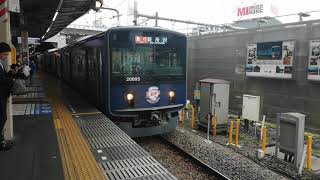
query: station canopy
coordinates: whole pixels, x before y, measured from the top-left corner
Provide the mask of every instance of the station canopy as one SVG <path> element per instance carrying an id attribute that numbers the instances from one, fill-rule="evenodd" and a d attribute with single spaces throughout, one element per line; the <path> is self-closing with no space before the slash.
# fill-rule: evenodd
<path id="1" fill-rule="evenodd" d="M 91 8 L 95 1 L 96 0 L 20 0 L 20 13 L 11 13 L 11 30 L 13 36 L 20 36 L 20 31 L 23 30 L 29 32 L 29 37 L 33 37 L 47 39 L 53 36 L 59 32 L 75 20 L 87 12 Z M 55 14 L 57 14 L 55 20 L 54 18 Z"/>

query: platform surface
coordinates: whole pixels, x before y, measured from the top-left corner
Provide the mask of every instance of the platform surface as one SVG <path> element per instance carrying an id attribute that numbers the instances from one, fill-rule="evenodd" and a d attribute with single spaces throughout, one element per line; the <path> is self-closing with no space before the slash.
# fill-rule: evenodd
<path id="1" fill-rule="evenodd" d="M 32 84 L 27 83 L 29 93 L 25 95 L 13 97 L 13 110 L 14 136 L 15 144 L 14 148 L 7 151 L 0 151 L 0 179 L 48 180 L 73 179 L 107 179 L 111 180 L 132 179 L 162 179 L 175 180 L 176 178 L 166 169 L 118 127 L 108 118 L 92 105 L 85 100 L 75 91 L 54 77 L 47 75 L 35 76 Z"/>
<path id="2" fill-rule="evenodd" d="M 7 151 L 0 151 L 0 157 L 1 161 L 0 166 L 0 179 L 7 180 L 44 180 L 42 179 L 51 180 L 64 179 L 58 146 L 54 129 L 53 128 L 52 119 L 50 115 L 45 116 L 15 116 L 14 120 L 15 146 L 11 149 Z"/>

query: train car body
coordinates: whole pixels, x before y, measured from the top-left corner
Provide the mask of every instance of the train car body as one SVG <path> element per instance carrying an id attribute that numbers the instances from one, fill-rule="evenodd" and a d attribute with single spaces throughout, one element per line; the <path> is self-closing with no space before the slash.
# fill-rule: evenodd
<path id="1" fill-rule="evenodd" d="M 158 28 L 142 27 L 118 27 L 107 30 L 108 31 L 70 45 L 55 52 L 46 54 L 42 59 L 42 65 L 48 71 L 55 74 L 64 80 L 94 104 L 108 117 L 132 137 L 146 136 L 165 133 L 174 130 L 177 124 L 178 114 L 178 110 L 184 107 L 186 100 L 186 36 L 182 34 L 175 32 Z"/>

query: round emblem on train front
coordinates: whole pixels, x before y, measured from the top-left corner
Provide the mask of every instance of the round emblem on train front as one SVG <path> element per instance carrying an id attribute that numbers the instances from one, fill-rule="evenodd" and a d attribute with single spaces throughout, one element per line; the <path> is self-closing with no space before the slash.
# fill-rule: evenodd
<path id="1" fill-rule="evenodd" d="M 160 97 L 160 91 L 158 87 L 154 86 L 150 87 L 149 87 L 147 92 L 146 93 L 146 98 L 149 103 L 153 104 L 158 102 L 160 98 L 159 95 Z"/>

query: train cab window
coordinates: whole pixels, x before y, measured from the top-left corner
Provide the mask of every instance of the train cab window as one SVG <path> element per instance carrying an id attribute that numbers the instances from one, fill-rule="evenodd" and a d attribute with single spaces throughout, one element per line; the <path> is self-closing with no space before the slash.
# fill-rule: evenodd
<path id="1" fill-rule="evenodd" d="M 111 69 L 112 79 L 115 81 L 124 77 L 142 77 L 136 79 L 148 79 L 153 78 L 159 80 L 166 80 L 183 79 L 185 74 L 185 69 L 184 67 L 186 62 L 183 60 L 185 56 L 185 52 L 180 49 L 184 42 L 177 36 L 170 34 L 163 33 L 153 34 L 144 34 L 141 32 L 136 35 L 136 32 L 113 34 L 110 48 L 111 58 Z M 131 42 L 127 39 L 131 37 Z"/>
<path id="2" fill-rule="evenodd" d="M 112 54 L 113 59 L 112 68 L 112 73 L 115 74 L 130 75 L 134 75 L 138 74 L 143 75 L 155 74 L 158 75 L 167 74 L 178 75 L 183 73 L 182 63 L 179 60 L 177 54 L 174 49 L 158 49 L 154 50 L 153 48 L 139 47 L 134 50 L 117 48 L 113 49 Z"/>

